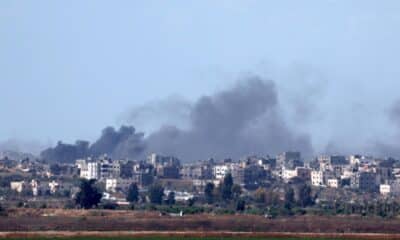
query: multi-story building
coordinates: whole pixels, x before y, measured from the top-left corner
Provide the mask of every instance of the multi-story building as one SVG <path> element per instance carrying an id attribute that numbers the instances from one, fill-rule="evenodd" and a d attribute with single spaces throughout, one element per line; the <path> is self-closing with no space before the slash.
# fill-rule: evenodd
<path id="1" fill-rule="evenodd" d="M 179 170 L 181 170 L 180 175 L 185 179 L 212 179 L 213 175 L 213 171 L 212 167 L 206 164 L 202 165 L 203 164 L 197 164 L 195 165 L 185 165 Z"/>
<path id="2" fill-rule="evenodd" d="M 99 163 L 100 179 L 115 178 L 121 177 L 120 176 L 121 169 L 120 162 L 118 161 L 114 161 L 110 159 L 101 159 Z"/>
<path id="3" fill-rule="evenodd" d="M 329 170 L 340 176 L 342 171 L 343 167 L 349 164 L 345 156 L 335 155 L 330 156 L 326 155 L 320 155 L 322 156 L 318 156 L 318 160 L 320 168 L 320 170 L 325 171 Z"/>
<path id="4" fill-rule="evenodd" d="M 277 164 L 280 166 L 290 170 L 294 170 L 297 167 L 303 167 L 304 165 L 303 161 L 302 161 L 300 152 L 285 152 L 283 153 L 278 155 L 277 158 Z"/>
<path id="5" fill-rule="evenodd" d="M 213 167 L 213 174 L 215 179 L 223 179 L 226 175 L 229 171 L 230 173 L 230 168 L 229 166 L 224 164 L 225 165 L 217 165 Z"/>
<path id="6" fill-rule="evenodd" d="M 157 176 L 161 178 L 177 179 L 180 178 L 180 170 L 178 166 L 174 165 L 164 165 L 166 166 L 161 166 L 157 168 Z"/>
<path id="7" fill-rule="evenodd" d="M 106 178 L 105 184 L 106 182 L 105 187 L 106 191 L 112 192 L 123 191 L 121 192 L 125 192 L 127 191 L 129 187 L 134 181 L 133 179 L 112 178 L 111 178 L 107 179 Z"/>
<path id="8" fill-rule="evenodd" d="M 331 178 L 333 179 L 328 179 L 327 182 L 327 186 L 331 188 L 338 188 L 339 186 L 339 180 L 336 178 Z"/>
<path id="9" fill-rule="evenodd" d="M 91 179 L 100 179 L 100 164 L 96 162 L 87 162 L 86 164 L 82 164 L 80 167 L 80 177 L 83 178 L 90 180 Z"/>
<path id="10" fill-rule="evenodd" d="M 259 159 L 258 160 L 258 165 L 262 166 L 265 170 L 272 170 L 276 168 L 277 161 L 276 158 L 261 158 Z"/>
<path id="11" fill-rule="evenodd" d="M 379 189 L 380 194 L 385 195 L 389 195 L 391 192 L 391 188 L 390 184 L 380 184 Z"/>
<path id="12" fill-rule="evenodd" d="M 25 181 L 12 181 L 11 183 L 10 181 L 10 186 L 11 190 L 13 190 L 19 193 L 20 193 L 24 190 L 26 185 Z"/>
<path id="13" fill-rule="evenodd" d="M 359 190 L 368 191 L 375 191 L 377 187 L 376 180 L 376 174 L 372 172 L 357 172 L 352 176 L 351 181 L 350 183 L 352 188 L 361 189 Z"/>
<path id="14" fill-rule="evenodd" d="M 49 185 L 49 189 L 51 194 L 55 194 L 59 189 L 60 188 L 60 184 L 57 182 L 53 180 L 52 182 L 49 182 L 48 187 Z"/>
<path id="15" fill-rule="evenodd" d="M 314 186 L 322 186 L 326 185 L 324 183 L 324 171 L 311 171 L 311 184 Z"/>
<path id="16" fill-rule="evenodd" d="M 305 181 L 310 181 L 311 177 L 311 169 L 303 167 L 297 167 L 293 170 L 284 168 L 282 172 L 282 178 L 286 181 L 287 181 L 295 177 L 299 178 Z"/>
<path id="17" fill-rule="evenodd" d="M 178 158 L 170 156 L 164 156 L 153 153 L 149 155 L 147 159 L 147 162 L 151 164 L 157 168 L 158 166 L 162 166 L 171 165 L 180 166 L 180 161 Z"/>
<path id="18" fill-rule="evenodd" d="M 170 156 L 163 156 L 153 153 L 148 156 L 147 162 L 155 167 L 157 176 L 161 178 L 173 178 L 175 179 L 180 178 L 180 161 L 178 158 Z"/>
<path id="19" fill-rule="evenodd" d="M 114 161 L 109 158 L 103 157 L 105 158 L 94 160 L 90 159 L 86 160 L 82 159 L 76 160 L 76 165 L 77 167 L 80 171 L 80 176 L 81 178 L 90 179 L 103 180 L 107 178 L 115 178 L 120 177 L 121 167 L 121 165 L 119 161 Z"/>

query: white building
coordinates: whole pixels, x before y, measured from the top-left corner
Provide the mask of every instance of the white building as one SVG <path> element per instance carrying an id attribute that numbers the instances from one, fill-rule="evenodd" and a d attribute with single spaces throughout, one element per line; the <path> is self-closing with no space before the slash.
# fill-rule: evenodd
<path id="1" fill-rule="evenodd" d="M 32 192 L 33 196 L 37 196 L 39 192 L 39 185 L 37 180 L 32 179 L 31 184 Z"/>
<path id="2" fill-rule="evenodd" d="M 133 179 L 112 178 L 111 178 L 105 180 L 106 184 L 106 186 L 105 187 L 107 192 L 115 192 L 118 190 L 127 191 L 130 185 L 134 182 Z"/>
<path id="3" fill-rule="evenodd" d="M 302 179 L 305 181 L 310 181 L 311 175 L 311 171 L 309 168 L 303 167 L 297 167 L 293 170 L 289 169 L 286 169 L 285 166 L 282 170 L 282 178 L 286 181 L 287 181 L 295 177 L 297 177 Z"/>
<path id="4" fill-rule="evenodd" d="M 297 171 L 295 168 L 294 170 L 286 169 L 284 168 L 282 171 L 282 178 L 285 180 L 291 180 L 289 179 L 293 178 L 297 176 Z"/>
<path id="5" fill-rule="evenodd" d="M 175 201 L 180 202 L 185 202 L 193 198 L 194 196 L 194 195 L 185 191 L 181 192 L 182 191 L 173 191 L 175 196 Z M 164 193 L 165 196 L 168 196 L 171 191 L 167 190 L 165 190 Z"/>
<path id="6" fill-rule="evenodd" d="M 59 187 L 59 183 L 57 183 L 57 182 L 53 180 L 52 182 L 49 182 L 48 187 L 49 185 L 50 193 L 52 194 L 56 193 L 60 186 Z"/>
<path id="7" fill-rule="evenodd" d="M 96 162 L 89 162 L 81 166 L 80 173 L 80 177 L 83 178 L 90 180 L 91 179 L 99 179 L 100 177 L 100 168 L 98 163 Z"/>
<path id="8" fill-rule="evenodd" d="M 388 184 L 380 184 L 379 188 L 380 194 L 385 195 L 387 195 L 391 193 L 391 186 Z"/>
<path id="9" fill-rule="evenodd" d="M 79 169 L 85 168 L 87 163 L 86 159 L 77 159 L 75 162 L 75 166 Z"/>
<path id="10" fill-rule="evenodd" d="M 23 181 L 12 181 L 11 183 L 10 181 L 10 186 L 11 190 L 13 190 L 19 193 L 20 193 L 24 190 L 25 186 L 25 182 Z"/>
<path id="11" fill-rule="evenodd" d="M 213 172 L 214 178 L 219 179 L 223 179 L 230 170 L 229 166 L 225 165 L 216 165 L 215 167 L 214 165 Z"/>
<path id="12" fill-rule="evenodd" d="M 339 186 L 339 180 L 337 179 L 328 179 L 327 182 L 327 186 L 331 188 L 338 188 Z"/>
<path id="13" fill-rule="evenodd" d="M 311 184 L 314 186 L 324 186 L 324 172 L 322 171 L 311 171 Z"/>
<path id="14" fill-rule="evenodd" d="M 342 175 L 341 174 L 341 179 L 350 179 L 354 174 L 355 173 L 351 170 L 353 169 L 344 169 Z"/>
<path id="15" fill-rule="evenodd" d="M 349 157 L 349 161 L 351 165 L 356 165 L 361 163 L 361 156 L 357 155 L 352 155 Z"/>

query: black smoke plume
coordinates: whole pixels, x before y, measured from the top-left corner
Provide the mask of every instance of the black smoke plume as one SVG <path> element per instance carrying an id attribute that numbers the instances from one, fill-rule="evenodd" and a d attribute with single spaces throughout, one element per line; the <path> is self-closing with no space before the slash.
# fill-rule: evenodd
<path id="1" fill-rule="evenodd" d="M 59 141 L 56 146 L 45 150 L 41 152 L 41 158 L 51 162 L 55 162 L 68 163 L 73 162 L 77 159 L 91 156 L 96 157 L 105 154 L 113 158 L 121 159 L 132 158 L 142 154 L 145 148 L 145 143 L 143 139 L 143 133 L 137 133 L 134 127 L 123 126 L 117 131 L 112 127 L 106 127 L 102 132 L 100 138 L 91 145 L 88 141 L 78 141 L 74 144 L 66 144 Z"/>
<path id="2" fill-rule="evenodd" d="M 312 153 L 311 143 L 308 136 L 295 133 L 286 124 L 282 116 L 274 83 L 270 81 L 265 81 L 258 77 L 252 77 L 239 83 L 231 89 L 220 92 L 214 95 L 201 97 L 198 101 L 191 105 L 189 123 L 189 129 L 183 130 L 176 126 L 163 126 L 160 130 L 153 133 L 146 139 L 149 151 L 178 156 L 185 161 L 193 161 L 212 157 L 217 158 L 231 157 L 236 158 L 252 154 L 273 154 L 288 150 L 298 150 L 308 154 Z"/>
<path id="3" fill-rule="evenodd" d="M 89 143 L 90 142 L 78 140 L 75 144 L 66 144 L 60 141 L 59 141 L 55 147 L 51 147 L 46 149 L 40 153 L 41 158 L 50 162 L 69 163 L 73 162 L 77 159 L 89 156 Z"/>
<path id="4" fill-rule="evenodd" d="M 290 128 L 282 115 L 282 110 L 279 104 L 275 84 L 271 81 L 267 81 L 257 77 L 251 77 L 239 82 L 232 88 L 209 96 L 204 96 L 193 103 L 181 104 L 188 113 L 188 128 L 183 128 L 173 125 L 164 125 L 158 130 L 144 137 L 143 133 L 137 133 L 133 127 L 122 126 L 118 131 L 111 127 L 104 128 L 100 138 L 91 145 L 84 141 L 79 141 L 73 145 L 59 142 L 56 147 L 48 149 L 42 152 L 41 157 L 50 161 L 71 162 L 78 158 L 106 154 L 114 158 L 144 158 L 146 154 L 153 152 L 168 155 L 174 155 L 185 161 L 194 161 L 213 157 L 218 159 L 227 157 L 236 158 L 254 154 L 258 155 L 273 154 L 288 150 L 299 150 L 307 156 L 313 152 L 309 135 L 300 134 Z M 141 113 L 136 110 L 143 108 L 136 108 L 133 117 Z M 157 115 L 149 116 L 149 111 L 146 111 L 147 117 L 157 118 Z M 174 107 L 167 104 L 172 110 Z"/>
<path id="5" fill-rule="evenodd" d="M 389 120 L 393 123 L 395 127 L 394 134 L 394 139 L 385 139 L 385 141 L 375 141 L 373 146 L 372 147 L 374 151 L 375 154 L 377 154 L 382 157 L 393 157 L 400 158 L 400 148 L 398 143 L 400 139 L 400 100 L 395 101 L 387 112 L 387 116 Z"/>

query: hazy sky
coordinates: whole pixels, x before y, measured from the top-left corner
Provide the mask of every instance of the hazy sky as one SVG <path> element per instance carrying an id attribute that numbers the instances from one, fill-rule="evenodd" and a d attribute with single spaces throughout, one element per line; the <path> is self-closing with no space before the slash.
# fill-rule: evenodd
<path id="1" fill-rule="evenodd" d="M 233 84 L 238 78 L 249 73 L 273 80 L 277 85 L 279 98 L 289 123 L 299 131 L 310 133 L 315 149 L 322 151 L 332 144 L 342 144 L 345 149 L 355 150 L 367 148 L 369 142 L 379 139 L 393 138 L 396 134 L 394 126 L 387 118 L 387 113 L 394 101 L 400 98 L 400 1 L 353 1 L 349 0 L 335 1 L 277 1 L 50 1 L 15 1 L 1 0 L 0 5 L 0 115 L 0 141 L 15 139 L 29 141 L 54 142 L 58 140 L 73 141 L 78 138 L 93 140 L 106 125 L 118 125 L 124 122 L 124 113 L 135 107 L 176 95 L 192 101 L 205 94 L 210 95 Z M 153 130 L 155 125 L 143 123 L 135 125 L 140 130 Z M 306 114 L 296 114 L 305 110 Z"/>

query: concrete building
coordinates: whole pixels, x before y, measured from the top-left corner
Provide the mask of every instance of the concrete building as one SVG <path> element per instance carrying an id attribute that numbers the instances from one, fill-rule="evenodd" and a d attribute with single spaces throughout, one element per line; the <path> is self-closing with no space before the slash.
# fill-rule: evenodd
<path id="1" fill-rule="evenodd" d="M 380 184 L 379 189 L 380 194 L 385 195 L 389 195 L 391 192 L 391 186 L 388 184 Z"/>
<path id="2" fill-rule="evenodd" d="M 276 158 L 260 158 L 257 163 L 259 163 L 257 164 L 261 166 L 266 170 L 272 170 L 276 168 L 276 164 L 277 162 Z"/>
<path id="3" fill-rule="evenodd" d="M 325 171 L 330 171 L 334 172 L 340 176 L 341 172 L 343 167 L 349 164 L 345 156 L 335 155 L 322 155 L 318 156 L 318 163 L 319 161 L 320 170 Z"/>
<path id="4" fill-rule="evenodd" d="M 100 164 L 96 162 L 88 162 L 85 164 L 81 165 L 80 172 L 80 177 L 83 178 L 90 180 L 91 179 L 100 179 Z"/>
<path id="5" fill-rule="evenodd" d="M 282 178 L 286 181 L 288 181 L 293 178 L 296 177 L 300 178 L 305 181 L 310 181 L 311 177 L 311 169 L 303 167 L 297 167 L 293 170 L 284 168 L 282 171 Z"/>
<path id="6" fill-rule="evenodd" d="M 48 187 L 49 185 L 50 192 L 51 194 L 55 194 L 59 189 L 60 188 L 60 184 L 57 182 L 53 180 L 52 182 L 49 182 Z"/>
<path id="7" fill-rule="evenodd" d="M 297 167 L 303 167 L 304 165 L 303 161 L 302 161 L 300 152 L 285 152 L 283 153 L 278 155 L 276 160 L 278 165 L 290 170 L 294 170 Z"/>
<path id="8" fill-rule="evenodd" d="M 311 171 L 311 184 L 314 186 L 325 186 L 324 181 L 324 172 L 322 171 Z"/>
<path id="9" fill-rule="evenodd" d="M 375 191 L 377 187 L 376 180 L 376 174 L 372 172 L 357 172 L 352 176 L 351 181 L 350 183 L 352 188 L 361 189 L 359 190 L 368 191 Z"/>
<path id="10" fill-rule="evenodd" d="M 125 192 L 127 191 L 129 187 L 134 181 L 133 179 L 112 178 L 110 179 L 106 179 L 105 183 L 106 183 L 105 187 L 106 191 L 110 192 L 114 192 L 121 191 Z"/>
<path id="11" fill-rule="evenodd" d="M 327 186 L 331 188 L 338 188 L 339 186 L 339 180 L 335 178 L 331 179 L 328 179 L 327 182 Z"/>
<path id="12" fill-rule="evenodd" d="M 157 176 L 160 178 L 177 179 L 181 178 L 180 177 L 180 170 L 178 166 L 174 165 L 166 165 L 164 166 L 158 166 L 157 169 Z"/>
<path id="13" fill-rule="evenodd" d="M 170 156 L 164 156 L 157 154 L 153 153 L 148 156 L 147 161 L 150 165 L 151 164 L 156 167 L 161 165 L 162 166 L 171 165 L 180 166 L 180 161 L 178 158 Z"/>
<path id="14" fill-rule="evenodd" d="M 25 182 L 26 181 L 12 181 L 11 183 L 10 181 L 10 186 L 11 190 L 13 190 L 19 193 L 20 193 L 24 190 L 26 185 Z"/>
<path id="15" fill-rule="evenodd" d="M 116 178 L 120 177 L 121 166 L 119 161 L 114 161 L 110 159 L 102 159 L 101 161 L 100 159 L 99 165 L 100 179 L 105 180 L 103 179 L 112 178 Z"/>
<path id="16" fill-rule="evenodd" d="M 217 165 L 213 167 L 213 174 L 215 179 L 223 179 L 226 175 L 229 171 L 230 173 L 230 167 L 227 165 Z"/>
<path id="17" fill-rule="evenodd" d="M 303 167 L 297 167 L 296 169 L 297 173 L 297 177 L 303 180 L 308 182 L 309 181 L 311 180 L 311 169 Z"/>

